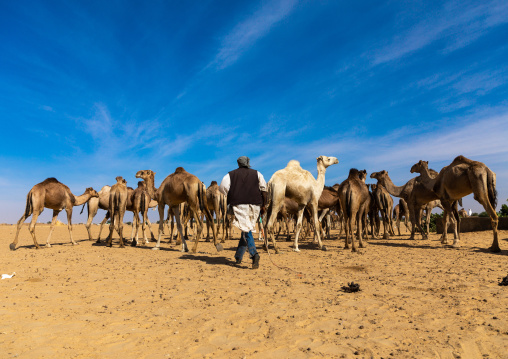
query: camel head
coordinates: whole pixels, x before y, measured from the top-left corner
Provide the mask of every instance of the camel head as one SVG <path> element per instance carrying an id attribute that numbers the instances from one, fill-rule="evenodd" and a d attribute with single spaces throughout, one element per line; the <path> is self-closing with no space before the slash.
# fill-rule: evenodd
<path id="1" fill-rule="evenodd" d="M 138 181 L 138 188 L 146 188 L 146 183 L 143 181 Z"/>
<path id="2" fill-rule="evenodd" d="M 116 179 L 117 183 L 126 185 L 127 181 L 120 176 L 118 176 L 114 179 Z"/>
<path id="3" fill-rule="evenodd" d="M 424 169 L 428 169 L 428 161 L 426 161 L 420 160 L 420 161 L 412 166 L 410 172 L 413 173 L 422 173 Z"/>
<path id="4" fill-rule="evenodd" d="M 379 172 L 375 172 L 371 173 L 370 178 L 373 178 L 378 180 L 379 181 L 383 180 L 384 179 L 388 176 L 388 172 L 385 170 L 383 170 Z"/>
<path id="5" fill-rule="evenodd" d="M 156 173 L 150 170 L 141 170 L 137 172 L 135 176 L 136 178 L 140 178 L 144 180 L 151 178 L 153 179 Z"/>
<path id="6" fill-rule="evenodd" d="M 98 198 L 99 196 L 98 192 L 94 190 L 94 189 L 90 187 L 91 188 L 86 188 L 85 193 L 88 194 L 92 197 Z"/>
<path id="7" fill-rule="evenodd" d="M 320 156 L 317 159 L 318 164 L 321 162 L 324 166 L 326 168 L 330 166 L 331 165 L 340 163 L 336 157 Z"/>
<path id="8" fill-rule="evenodd" d="M 367 172 L 364 168 L 364 170 L 360 170 L 358 173 L 358 176 L 361 181 L 365 183 L 365 181 L 367 177 Z"/>

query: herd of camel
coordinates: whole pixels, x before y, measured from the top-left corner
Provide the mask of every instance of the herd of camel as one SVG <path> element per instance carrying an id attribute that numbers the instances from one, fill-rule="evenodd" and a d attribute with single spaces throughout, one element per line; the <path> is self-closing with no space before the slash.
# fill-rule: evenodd
<path id="1" fill-rule="evenodd" d="M 339 162 L 336 157 L 320 156 L 317 160 L 318 177 L 314 178 L 310 172 L 302 169 L 298 161 L 291 160 L 286 167 L 274 173 L 268 184 L 268 203 L 264 217 L 260 220 L 264 225 L 264 246 L 267 251 L 270 238 L 276 253 L 278 250 L 274 235 L 277 222 L 286 221 L 286 227 L 289 234 L 288 216 L 293 215 L 296 220 L 293 250 L 299 252 L 298 240 L 301 233 L 304 214 L 315 228 L 314 237 L 320 249 L 327 250 L 320 239 L 324 234 L 322 221 L 326 214 L 329 227 L 331 212 L 339 213 L 344 223 L 346 250 L 351 243 L 352 251 L 356 251 L 354 236 L 355 229 L 359 247 L 364 247 L 363 236 L 368 235 L 367 226 L 369 216 L 372 235 L 379 231 L 380 213 L 383 223 L 385 239 L 390 233 L 394 235 L 391 219 L 393 208 L 393 196 L 400 198 L 400 203 L 395 209 L 397 221 L 403 216 L 411 222 L 411 239 L 415 239 L 416 229 L 426 238 L 426 232 L 421 228 L 422 211 L 437 206 L 443 208 L 443 224 L 446 229 L 450 219 L 456 223 L 453 246 L 457 248 L 460 238 L 460 219 L 457 204 L 463 197 L 472 193 L 491 218 L 493 233 L 492 252 L 500 252 L 497 232 L 498 218 L 496 211 L 496 175 L 485 164 L 459 156 L 439 172 L 429 169 L 427 161 L 420 161 L 411 167 L 411 173 L 420 173 L 400 187 L 392 183 L 387 171 L 373 172 L 370 177 L 377 180 L 377 184 L 366 185 L 367 171 L 351 169 L 346 180 L 331 187 L 324 186 L 327 167 Z M 226 234 L 227 210 L 226 201 L 215 180 L 208 188 L 197 177 L 178 167 L 175 172 L 166 177 L 159 187 L 155 188 L 155 172 L 146 169 L 136 172 L 136 178 L 142 179 L 136 189 L 130 188 L 122 177 L 117 177 L 114 186 L 104 186 L 99 193 L 92 188 L 87 188 L 81 196 L 74 196 L 68 187 L 54 178 L 49 178 L 33 187 L 27 195 L 25 212 L 18 222 L 15 239 L 10 245 L 10 250 L 15 250 L 23 222 L 32 214 L 29 227 L 35 246 L 39 248 L 35 233 L 35 226 L 38 217 L 45 207 L 54 211 L 46 246 L 50 248 L 50 239 L 59 212 L 66 209 L 70 239 L 73 245 L 71 217 L 73 207 L 88 204 L 88 218 L 86 227 L 91 241 L 91 223 L 99 208 L 107 210 L 107 214 L 101 224 L 100 232 L 105 221 L 110 218 L 107 246 L 112 246 L 114 230 L 119 233 L 120 247 L 124 247 L 123 218 L 126 210 L 134 212 L 132 245 L 137 245 L 139 228 L 141 224 L 145 244 L 149 243 L 145 233 L 145 223 L 151 225 L 147 216 L 148 209 L 157 205 L 160 219 L 157 242 L 153 249 L 159 249 L 164 227 L 165 205 L 169 206 L 168 218 L 174 215 L 183 251 L 188 251 L 181 218 L 185 207 L 186 217 L 183 222 L 192 221 L 196 224 L 196 236 L 192 250 L 196 252 L 203 228 L 202 216 L 206 217 L 206 225 L 212 228 L 213 241 L 217 251 L 223 250 L 217 239 L 218 225 L 222 224 L 222 243 Z M 441 242 L 447 244 L 447 230 L 443 231 Z M 400 235 L 400 224 L 396 224 Z"/>

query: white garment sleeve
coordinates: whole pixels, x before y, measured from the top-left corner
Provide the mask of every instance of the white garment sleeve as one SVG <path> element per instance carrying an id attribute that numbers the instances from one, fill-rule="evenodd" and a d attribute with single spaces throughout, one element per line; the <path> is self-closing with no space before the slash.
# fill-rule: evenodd
<path id="1" fill-rule="evenodd" d="M 223 178 L 219 187 L 220 192 L 227 196 L 228 193 L 231 185 L 231 182 L 230 177 L 228 172 Z"/>
<path id="2" fill-rule="evenodd" d="M 267 191 L 267 184 L 262 174 L 258 171 L 257 174 L 258 172 L 259 187 L 261 191 Z"/>

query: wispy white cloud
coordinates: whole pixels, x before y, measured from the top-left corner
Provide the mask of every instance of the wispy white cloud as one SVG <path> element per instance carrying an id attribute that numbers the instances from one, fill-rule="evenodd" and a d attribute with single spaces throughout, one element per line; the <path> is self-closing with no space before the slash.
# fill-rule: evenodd
<path id="1" fill-rule="evenodd" d="M 428 16 L 407 29 L 402 31 L 400 35 L 395 36 L 391 43 L 373 52 L 372 59 L 373 64 L 380 64 L 395 60 L 421 49 L 438 40 L 446 40 L 446 45 L 443 52 L 450 52 L 468 45 L 483 35 L 491 28 L 499 25 L 508 22 L 508 6 L 506 1 L 494 1 L 466 3 L 462 1 L 454 1 L 446 4 L 441 11 L 429 13 Z"/>
<path id="2" fill-rule="evenodd" d="M 235 26 L 230 33 L 223 38 L 219 49 L 214 59 L 208 66 L 216 69 L 221 70 L 233 64 L 246 51 L 257 41 L 268 33 L 273 26 L 290 14 L 296 4 L 296 0 L 278 0 L 265 4 L 264 6 L 249 17 Z"/>

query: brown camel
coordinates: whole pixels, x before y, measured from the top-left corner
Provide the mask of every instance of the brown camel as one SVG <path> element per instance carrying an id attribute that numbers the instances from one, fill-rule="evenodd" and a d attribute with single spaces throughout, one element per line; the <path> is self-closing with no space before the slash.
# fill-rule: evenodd
<path id="1" fill-rule="evenodd" d="M 115 224 L 116 223 L 120 239 L 120 248 L 124 248 L 123 233 L 123 219 L 126 209 L 128 197 L 128 192 L 127 188 L 126 181 L 122 176 L 116 176 L 117 183 L 111 187 L 110 193 L 109 204 L 109 210 L 111 217 L 110 225 L 109 238 L 107 242 L 107 246 L 110 247 L 112 246 L 112 240 Z"/>
<path id="2" fill-rule="evenodd" d="M 496 175 L 486 165 L 481 162 L 471 160 L 463 156 L 459 156 L 454 159 L 450 165 L 443 168 L 437 177 L 433 188 L 434 192 L 438 195 L 445 210 L 450 213 L 454 213 L 458 228 L 460 229 L 460 216 L 459 218 L 457 208 L 454 202 L 474 192 L 474 199 L 479 202 L 490 216 L 493 232 L 493 240 L 490 250 L 494 252 L 500 252 L 497 229 L 498 223 L 498 217 L 495 209 L 497 204 Z M 460 230 L 459 231 L 459 238 L 454 239 L 453 247 L 457 247 L 460 240 Z M 445 228 L 448 228 L 448 218 L 444 217 Z M 445 229 L 443 242 L 446 243 L 447 239 L 447 232 Z"/>
<path id="3" fill-rule="evenodd" d="M 88 204 L 88 217 L 85 226 L 87 230 L 90 242 L 92 240 L 91 227 L 93 219 L 96 215 L 99 209 L 107 211 L 105 216 L 100 224 L 98 237 L 96 243 L 101 243 L 100 239 L 102 231 L 104 225 L 110 217 L 109 208 L 109 198 L 111 186 L 104 186 L 99 192 L 99 197 L 91 197 L 82 207 L 81 214 L 86 204 Z M 133 212 L 133 205 L 132 198 L 134 191 L 134 189 L 130 187 L 127 187 L 128 191 L 128 197 L 126 210 Z M 157 206 L 157 202 L 152 199 L 149 203 L 149 208 L 153 208 Z M 153 233 L 151 229 L 151 224 L 147 217 L 147 220 L 153 241 L 154 239 L 155 241 Z M 133 225 L 131 233 L 131 241 L 133 240 L 135 227 Z M 133 218 L 133 223 L 135 223 L 135 218 Z"/>
<path id="4" fill-rule="evenodd" d="M 222 234 L 221 243 L 225 243 L 225 219 L 224 217 L 227 209 L 227 205 L 225 196 L 219 191 L 219 187 L 216 181 L 212 181 L 210 185 L 206 190 L 206 196 L 207 204 L 213 219 L 213 213 L 215 213 L 217 224 L 217 234 L 219 231 L 219 227 L 222 222 Z M 206 241 L 209 242 L 209 229 L 211 224 L 207 220 L 207 232 Z"/>
<path id="5" fill-rule="evenodd" d="M 141 215 L 142 221 L 142 232 L 145 245 L 149 243 L 145 231 L 146 223 L 148 223 L 150 232 L 153 240 L 155 240 L 151 227 L 151 223 L 148 218 L 148 210 L 150 205 L 151 199 L 146 187 L 146 183 L 143 181 L 139 181 L 138 186 L 133 192 L 130 197 L 130 201 L 131 207 L 127 206 L 127 210 L 131 210 L 134 214 L 133 218 L 133 222 L 132 226 L 135 227 L 135 239 L 132 235 L 132 246 L 136 246 L 138 242 L 138 236 L 140 221 L 139 215 Z"/>
<path id="6" fill-rule="evenodd" d="M 331 187 L 325 186 L 321 195 L 318 202 L 318 208 L 322 211 L 319 217 L 320 224 L 325 217 L 325 215 L 327 219 L 326 224 L 326 230 L 327 238 L 330 239 L 331 221 L 330 211 L 334 210 L 338 207 L 340 207 L 338 188 Z M 321 235 L 323 236 L 325 235 L 324 230 Z"/>
<path id="7" fill-rule="evenodd" d="M 302 223 L 305 207 L 308 206 L 316 229 L 320 228 L 318 218 L 318 202 L 324 187 L 326 168 L 339 162 L 335 157 L 320 156 L 317 159 L 318 179 L 315 179 L 310 172 L 302 169 L 298 161 L 291 160 L 285 168 L 274 173 L 268 184 L 268 189 L 270 206 L 268 219 L 265 232 L 265 248 L 268 249 L 268 238 L 270 235 L 276 254 L 278 251 L 273 232 L 273 226 L 285 197 L 289 197 L 297 202 L 299 206 L 296 231 L 293 250 L 299 253 L 298 242 L 298 238 L 302 227 Z M 319 232 L 317 236 L 319 249 L 326 250 L 321 241 Z"/>
<path id="8" fill-rule="evenodd" d="M 402 218 L 404 218 L 404 224 L 407 232 L 408 227 L 409 211 L 406 201 L 400 197 L 399 201 L 399 205 L 398 203 L 394 208 L 393 217 L 396 221 L 396 226 L 398 230 L 398 236 L 402 236 L 401 235 L 400 231 Z"/>
<path id="9" fill-rule="evenodd" d="M 390 195 L 404 199 L 408 205 L 409 210 L 410 214 L 410 220 L 412 224 L 412 230 L 411 234 L 410 239 L 415 239 L 415 230 L 414 209 L 411 207 L 414 200 L 410 200 L 411 194 L 416 181 L 416 177 L 411 179 L 405 184 L 402 186 L 395 186 L 391 180 L 386 170 L 378 172 L 374 172 L 369 176 L 375 179 L 387 190 Z M 437 172 L 430 170 L 432 174 L 437 174 Z"/>
<path id="10" fill-rule="evenodd" d="M 73 240 L 72 233 L 72 214 L 73 206 L 78 206 L 83 204 L 91 197 L 98 197 L 98 193 L 92 188 L 87 188 L 83 194 L 79 196 L 74 196 L 66 185 L 62 184 L 55 178 L 49 178 L 34 186 L 29 192 L 27 196 L 25 212 L 18 222 L 16 234 L 14 241 L 10 245 L 10 249 L 15 250 L 17 245 L 19 232 L 26 218 L 32 215 L 32 219 L 29 228 L 31 234 L 36 248 L 40 248 L 36 239 L 35 232 L 35 227 L 38 217 L 46 207 L 53 210 L 53 216 L 49 233 L 46 243 L 46 247 L 51 247 L 50 242 L 51 235 L 58 215 L 64 208 L 67 214 L 68 224 L 68 228 L 71 242 L 73 245 L 78 244 Z"/>
<path id="11" fill-rule="evenodd" d="M 383 220 L 383 225 L 384 233 L 383 238 L 388 239 L 390 234 L 395 235 L 393 228 L 392 219 L 393 203 L 393 199 L 385 188 L 380 184 L 371 187 L 373 196 L 377 207 L 381 213 Z"/>
<path id="12" fill-rule="evenodd" d="M 360 171 L 354 168 L 350 170 L 348 177 L 339 187 L 339 194 L 342 211 L 344 215 L 346 236 L 345 241 L 345 249 L 349 249 L 349 242 L 352 242 L 352 251 L 355 252 L 357 251 L 353 236 L 354 230 L 356 224 L 358 242 L 360 249 L 364 247 L 362 239 L 362 225 L 369 203 L 370 197 L 368 188 L 365 182 L 366 171 Z"/>
<path id="13" fill-rule="evenodd" d="M 443 210 L 443 223 L 444 225 L 449 215 L 454 223 L 454 238 L 455 240 L 459 238 L 457 222 L 454 218 L 458 217 L 457 204 L 461 199 L 454 201 L 451 207 L 452 211 L 451 212 L 442 206 L 441 202 L 433 190 L 437 176 L 434 171 L 428 170 L 428 161 L 423 161 L 421 160 L 412 166 L 411 173 L 420 173 L 416 180 L 410 199 L 413 203 L 417 223 L 422 225 L 422 214 L 423 210 L 426 210 L 426 216 L 427 230 L 424 234 L 428 235 L 429 231 L 431 213 L 433 208 L 438 207 Z M 446 244 L 446 237 L 443 232 L 442 239 L 442 243 Z"/>
<path id="14" fill-rule="evenodd" d="M 217 242 L 216 227 L 207 205 L 206 200 L 206 187 L 197 177 L 187 172 L 182 167 L 178 167 L 173 174 L 166 177 L 158 189 L 155 188 L 154 181 L 155 172 L 148 170 L 141 170 L 136 173 L 136 178 L 141 178 L 146 182 L 148 191 L 152 199 L 154 199 L 158 202 L 159 218 L 160 216 L 157 244 L 153 249 L 159 249 L 163 229 L 165 205 L 169 205 L 174 212 L 177 223 L 177 228 L 182 238 L 182 251 L 188 252 L 186 240 L 183 234 L 180 218 L 180 213 L 178 205 L 183 202 L 187 202 L 190 210 L 197 226 L 197 234 L 192 251 L 196 254 L 198 244 L 202 231 L 202 222 L 199 216 L 199 209 L 203 210 L 207 219 L 212 225 L 213 238 L 215 247 L 219 252 L 223 249 L 221 244 Z"/>
<path id="15" fill-rule="evenodd" d="M 466 218 L 470 216 L 468 214 L 467 211 L 463 208 L 461 208 L 458 213 L 460 214 L 458 215 L 462 218 Z"/>

